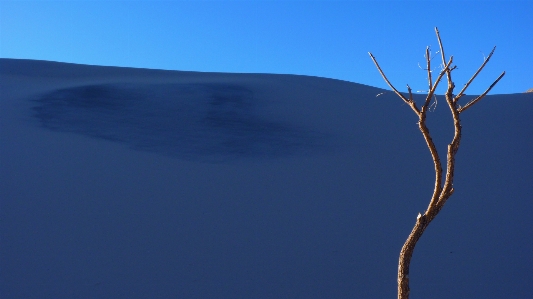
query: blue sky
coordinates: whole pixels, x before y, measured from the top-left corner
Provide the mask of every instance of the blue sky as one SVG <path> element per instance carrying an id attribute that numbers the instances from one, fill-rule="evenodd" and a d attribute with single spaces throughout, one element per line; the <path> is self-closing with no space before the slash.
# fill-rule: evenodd
<path id="1" fill-rule="evenodd" d="M 433 28 L 439 27 L 447 55 L 453 55 L 458 68 L 453 75 L 458 88 L 467 81 L 496 44 L 497 49 L 488 66 L 466 94 L 480 94 L 505 69 L 506 75 L 491 93 L 518 93 L 533 87 L 533 69 L 531 29 L 532 1 L 508 1 L 0 1 L 0 57 L 50 60 L 87 64 L 198 71 L 295 74 L 334 78 L 383 88 L 387 87 L 367 54 L 369 50 L 375 55 L 392 82 L 402 91 L 408 82 L 414 90 L 426 90 L 426 73 L 417 66 L 425 63 L 423 54 L 426 46 L 431 46 L 435 52 L 438 47 Z M 434 66 L 440 62 L 436 56 Z"/>

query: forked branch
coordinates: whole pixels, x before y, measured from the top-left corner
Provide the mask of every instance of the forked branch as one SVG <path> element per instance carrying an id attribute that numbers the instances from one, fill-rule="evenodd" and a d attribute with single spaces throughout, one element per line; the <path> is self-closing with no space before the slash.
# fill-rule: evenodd
<path id="1" fill-rule="evenodd" d="M 456 96 L 454 100 L 455 102 L 459 100 L 459 98 L 463 96 L 466 90 L 477 76 L 488 62 L 492 56 L 496 48 L 496 45 L 492 50 L 488 56 L 484 61 L 482 65 L 480 66 L 476 72 L 464 86 L 457 96 Z"/>
<path id="2" fill-rule="evenodd" d="M 426 110 L 432 97 L 434 96 L 434 93 L 444 74 L 445 73 L 447 73 L 452 70 L 455 69 L 455 65 L 454 67 L 450 69 L 451 64 L 453 61 L 453 56 L 451 56 L 449 61 L 445 66 L 443 70 L 440 73 L 435 82 L 435 83 L 430 89 L 427 96 L 422 110 Z"/>
<path id="3" fill-rule="evenodd" d="M 416 105 L 416 104 L 412 98 L 411 88 L 407 85 L 410 94 L 410 98 L 408 99 L 399 92 L 390 82 L 380 67 L 372 53 L 368 52 L 368 53 L 376 66 L 381 75 L 385 81 L 394 92 L 407 104 L 412 108 L 414 112 L 419 116 L 420 112 Z"/>
<path id="4" fill-rule="evenodd" d="M 490 86 L 485 92 L 474 99 L 468 102 L 465 106 L 458 108 L 458 112 L 461 113 L 476 103 L 484 97 L 498 82 L 505 74 L 505 70 Z"/>

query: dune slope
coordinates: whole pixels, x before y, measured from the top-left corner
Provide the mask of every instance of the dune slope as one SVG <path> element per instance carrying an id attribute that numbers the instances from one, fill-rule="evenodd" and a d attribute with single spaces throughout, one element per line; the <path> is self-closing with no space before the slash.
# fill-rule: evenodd
<path id="1" fill-rule="evenodd" d="M 289 75 L 202 73 L 92 66 L 29 60 L 0 59 L 0 265 L 0 292 L 3 298 L 390 298 L 396 295 L 397 255 L 418 214 L 426 208 L 433 186 L 433 165 L 412 111 L 390 92 L 359 84 L 323 78 Z M 463 140 L 457 158 L 455 193 L 416 247 L 411 270 L 412 298 L 525 298 L 533 296 L 533 218 L 528 214 L 533 208 L 533 128 L 532 124 L 533 94 L 491 95 L 463 114 Z M 442 155 L 454 129 L 443 99 L 429 116 L 428 124 Z"/>

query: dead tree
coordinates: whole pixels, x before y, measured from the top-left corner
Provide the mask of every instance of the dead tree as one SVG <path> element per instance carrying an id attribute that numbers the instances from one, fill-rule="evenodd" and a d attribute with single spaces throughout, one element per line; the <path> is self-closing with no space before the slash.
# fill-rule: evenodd
<path id="1" fill-rule="evenodd" d="M 505 71 L 496 79 L 484 93 L 469 101 L 463 107 L 459 103 L 459 99 L 463 96 L 465 91 L 484 67 L 494 53 L 495 46 L 483 63 L 458 94 L 454 96 L 453 91 L 455 86 L 452 80 L 452 72 L 457 66 L 452 66 L 453 56 L 446 61 L 444 50 L 438 29 L 434 28 L 439 43 L 442 62 L 442 69 L 434 81 L 432 76 L 430 50 L 428 46 L 426 50 L 427 72 L 429 90 L 424 102 L 419 108 L 413 99 L 412 90 L 408 84 L 407 87 L 409 98 L 400 93 L 389 81 L 380 67 L 374 56 L 369 52 L 370 56 L 384 80 L 389 86 L 414 112 L 419 117 L 418 126 L 426 142 L 434 162 L 435 174 L 435 181 L 434 190 L 428 207 L 424 214 L 418 214 L 415 224 L 400 252 L 398 270 L 398 299 L 409 299 L 409 267 L 415 246 L 430 223 L 438 214 L 448 199 L 454 193 L 453 183 L 455 164 L 455 156 L 459 148 L 461 137 L 461 131 L 460 114 L 481 100 L 497 83 L 505 75 Z M 443 179 L 442 162 L 426 124 L 426 115 L 431 101 L 435 94 L 436 88 L 444 75 L 446 75 L 448 85 L 445 95 L 445 99 L 450 109 L 453 119 L 455 132 L 452 140 L 447 149 L 447 161 L 446 172 Z"/>

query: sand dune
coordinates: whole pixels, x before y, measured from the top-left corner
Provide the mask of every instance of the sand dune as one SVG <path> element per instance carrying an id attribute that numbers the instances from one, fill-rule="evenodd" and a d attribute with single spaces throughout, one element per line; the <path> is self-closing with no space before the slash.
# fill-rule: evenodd
<path id="1" fill-rule="evenodd" d="M 418 214 L 425 209 L 433 187 L 433 166 L 411 110 L 390 92 L 364 85 L 331 79 L 289 75 L 205 73 L 79 65 L 44 61 L 0 59 L 0 211 L 1 253 L 0 290 L 3 298 L 390 298 L 396 295 L 397 255 Z M 411 277 L 412 298 L 527 298 L 533 296 L 533 237 L 533 218 L 528 214 L 533 208 L 533 128 L 532 123 L 533 93 L 488 96 L 463 115 L 463 141 L 457 157 L 455 193 L 419 243 L 412 262 Z M 429 116 L 428 125 L 442 154 L 453 132 L 444 99 Z"/>

